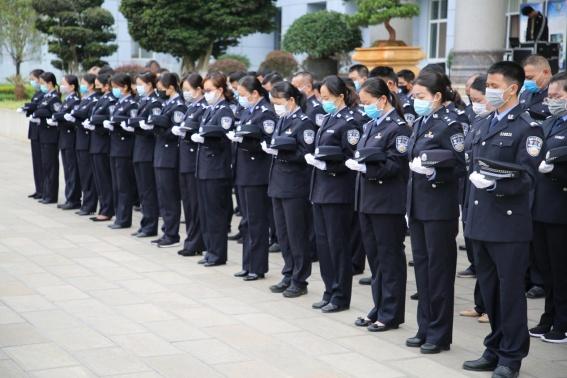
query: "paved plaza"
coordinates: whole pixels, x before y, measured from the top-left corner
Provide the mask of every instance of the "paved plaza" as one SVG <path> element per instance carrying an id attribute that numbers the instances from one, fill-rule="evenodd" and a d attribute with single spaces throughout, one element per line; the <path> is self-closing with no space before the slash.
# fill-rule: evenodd
<path id="1" fill-rule="evenodd" d="M 175 249 L 159 249 L 150 245 L 149 240 L 132 238 L 129 234 L 136 229 L 111 230 L 104 224 L 95 224 L 87 219 L 26 198 L 33 190 L 29 144 L 0 136 L 0 377 L 80 378 L 101 376 L 143 378 L 166 377 L 196 378 L 213 377 L 372 377 L 383 378 L 406 377 L 490 377 L 489 373 L 471 373 L 460 370 L 463 360 L 479 357 L 483 340 L 490 327 L 473 319 L 458 317 L 458 311 L 472 307 L 473 280 L 456 278 L 454 338 L 451 351 L 432 356 L 420 355 L 419 350 L 404 347 L 405 339 L 416 333 L 416 302 L 408 299 L 415 289 L 413 270 L 408 271 L 406 322 L 400 329 L 382 333 L 370 333 L 353 325 L 355 318 L 364 315 L 371 305 L 370 287 L 358 285 L 359 276 L 355 277 L 351 310 L 335 314 L 324 314 L 311 308 L 311 303 L 320 300 L 323 289 L 318 264 L 314 264 L 308 295 L 295 299 L 286 299 L 269 291 L 269 285 L 278 283 L 283 262 L 280 254 L 270 254 L 270 271 L 265 280 L 246 282 L 231 276 L 240 269 L 241 246 L 229 241 L 229 263 L 225 266 L 205 268 L 197 264 L 198 257 L 179 258 Z M 567 377 L 567 345 L 551 345 L 532 339 L 529 357 L 524 362 L 521 377 Z M 535 325 L 543 306 L 543 300 L 528 300 L 529 325 Z M 466 253 L 459 252 L 458 270 L 467 267 Z M 135 213 L 135 225 L 139 222 L 140 213 Z M 410 255 L 409 238 L 405 246 Z"/>

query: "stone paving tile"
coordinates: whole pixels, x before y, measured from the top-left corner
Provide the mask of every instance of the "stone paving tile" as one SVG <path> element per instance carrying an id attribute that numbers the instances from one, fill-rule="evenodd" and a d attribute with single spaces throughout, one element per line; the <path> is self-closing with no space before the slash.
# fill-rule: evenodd
<path id="1" fill-rule="evenodd" d="M 307 296 L 289 300 L 270 292 L 267 288 L 281 279 L 282 258 L 280 254 L 270 254 L 270 270 L 265 280 L 247 283 L 232 276 L 241 266 L 241 246 L 230 241 L 228 265 L 205 269 L 196 263 L 200 257 L 179 258 L 174 250 L 159 250 L 142 240 L 130 237 L 131 230 L 109 230 L 105 225 L 95 224 L 82 217 L 28 200 L 25 195 L 32 187 L 29 145 L 0 138 L 0 172 L 11 179 L 0 184 L 0 282 L 0 377 L 74 377 L 152 378 L 161 377 L 366 377 L 486 377 L 490 374 L 465 372 L 460 368 L 463 360 L 477 357 L 483 351 L 482 342 L 490 327 L 458 316 L 458 311 L 471 307 L 474 280 L 457 278 L 455 286 L 454 342 L 449 352 L 434 356 L 424 356 L 404 346 L 405 339 L 416 333 L 416 301 L 406 300 L 406 322 L 397 330 L 375 335 L 353 325 L 355 318 L 367 313 L 372 303 L 370 289 L 356 284 L 361 275 L 354 278 L 351 311 L 325 315 L 311 308 L 311 303 L 319 300 L 323 291 L 318 264 L 314 264 Z M 567 345 L 551 345 L 532 338 L 530 354 L 523 364 L 521 377 L 567 378 Z M 543 300 L 528 300 L 529 325 L 536 324 L 543 307 Z M 416 291 L 413 270 L 408 269 L 407 297 Z M 466 254 L 458 253 L 458 269 L 467 268 Z M 135 212 L 133 223 L 139 222 L 140 214 Z M 411 244 L 406 240 L 408 258 Z M 240 219 L 234 218 L 233 230 Z"/>

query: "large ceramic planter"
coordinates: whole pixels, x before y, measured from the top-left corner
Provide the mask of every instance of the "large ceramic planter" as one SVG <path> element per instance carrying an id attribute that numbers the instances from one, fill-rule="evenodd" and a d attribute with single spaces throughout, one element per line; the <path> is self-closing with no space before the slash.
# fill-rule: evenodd
<path id="1" fill-rule="evenodd" d="M 336 60 L 329 58 L 318 58 L 320 59 L 307 58 L 303 63 L 305 70 L 311 73 L 317 80 L 321 80 L 330 75 L 336 75 L 338 71 L 338 63 Z"/>
<path id="2" fill-rule="evenodd" d="M 417 74 L 419 73 L 418 63 L 425 58 L 425 54 L 419 47 L 407 46 L 378 46 L 380 47 L 361 48 L 357 48 L 352 58 L 355 61 L 365 65 L 370 69 L 371 69 L 377 66 L 391 66 L 396 72 L 402 69 L 408 69 Z"/>

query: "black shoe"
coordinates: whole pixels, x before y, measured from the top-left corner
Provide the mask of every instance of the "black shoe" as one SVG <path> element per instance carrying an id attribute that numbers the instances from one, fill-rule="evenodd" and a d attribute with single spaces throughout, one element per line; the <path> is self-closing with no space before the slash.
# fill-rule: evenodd
<path id="1" fill-rule="evenodd" d="M 157 243 L 157 246 L 160 248 L 169 248 L 176 247 L 180 245 L 180 243 L 181 242 L 172 240 L 165 238 L 163 239 Z"/>
<path id="2" fill-rule="evenodd" d="M 60 208 L 60 209 L 65 210 L 71 210 L 80 209 L 80 204 L 64 203 Z"/>
<path id="3" fill-rule="evenodd" d="M 399 325 L 386 325 L 382 324 L 382 325 L 374 323 L 371 323 L 367 328 L 368 331 L 373 332 L 384 332 L 393 329 L 398 329 L 399 327 Z"/>
<path id="4" fill-rule="evenodd" d="M 155 244 L 156 245 L 163 239 L 164 239 L 163 235 L 161 238 L 155 239 L 150 242 L 151 244 Z"/>
<path id="5" fill-rule="evenodd" d="M 362 285 L 371 285 L 371 277 L 364 277 L 360 279 L 359 280 L 359 284 Z"/>
<path id="6" fill-rule="evenodd" d="M 94 222 L 106 222 L 111 220 L 112 218 L 113 217 L 109 217 L 99 218 L 95 216 L 95 217 L 88 218 Z"/>
<path id="7" fill-rule="evenodd" d="M 437 354 L 441 352 L 442 351 L 447 351 L 451 348 L 450 347 L 449 345 L 439 345 L 428 343 L 426 343 L 422 345 L 421 344 L 420 351 L 422 354 Z"/>
<path id="8" fill-rule="evenodd" d="M 243 244 L 243 238 L 239 238 L 241 239 L 237 239 L 236 242 L 238 244 Z"/>
<path id="9" fill-rule="evenodd" d="M 413 336 L 415 337 L 409 338 L 406 341 L 406 346 L 411 347 L 420 347 L 425 344 L 425 340 L 417 336 Z"/>
<path id="10" fill-rule="evenodd" d="M 41 194 L 40 196 L 39 194 L 35 192 L 31 194 L 26 197 L 34 199 L 41 198 Z"/>
<path id="11" fill-rule="evenodd" d="M 246 277 L 248 275 L 248 271 L 242 270 L 234 274 L 234 277 L 240 277 L 238 278 Z"/>
<path id="12" fill-rule="evenodd" d="M 497 361 L 493 361 L 489 360 L 484 357 L 480 357 L 479 359 L 475 360 L 465 361 L 463 364 L 463 369 L 465 370 L 481 372 L 486 371 L 494 371 L 497 366 Z"/>
<path id="13" fill-rule="evenodd" d="M 538 323 L 538 325 L 534 327 L 529 329 L 529 335 L 532 337 L 539 338 L 550 331 L 551 327 L 547 326 L 539 325 Z"/>
<path id="14" fill-rule="evenodd" d="M 320 301 L 312 304 L 312 308 L 315 309 L 320 309 L 327 305 L 330 302 L 323 300 Z"/>
<path id="15" fill-rule="evenodd" d="M 281 280 L 278 284 L 270 286 L 270 288 L 269 288 L 272 293 L 282 293 L 291 286 L 289 284 L 285 283 L 282 281 Z"/>
<path id="16" fill-rule="evenodd" d="M 254 281 L 256 280 L 265 278 L 265 275 L 263 274 L 259 274 L 251 273 L 244 277 L 243 276 L 243 280 L 246 281 Z"/>
<path id="17" fill-rule="evenodd" d="M 281 252 L 281 249 L 279 244 L 278 243 L 274 243 L 270 245 L 269 249 L 269 253 L 277 253 Z"/>
<path id="18" fill-rule="evenodd" d="M 236 241 L 242 238 L 242 236 L 240 232 L 237 232 L 237 233 L 233 235 L 229 235 L 227 238 L 227 239 L 232 241 Z"/>
<path id="19" fill-rule="evenodd" d="M 42 204 L 52 204 L 56 203 L 56 201 L 52 201 L 44 199 L 40 199 L 38 202 Z"/>
<path id="20" fill-rule="evenodd" d="M 131 236 L 136 236 L 143 231 L 139 230 L 138 230 L 136 231 L 132 233 L 131 232 Z"/>
<path id="21" fill-rule="evenodd" d="M 526 293 L 526 297 L 530 299 L 536 299 L 545 297 L 545 292 L 543 288 L 539 286 L 534 286 Z"/>
<path id="22" fill-rule="evenodd" d="M 468 268 L 464 270 L 457 273 L 457 277 L 462 278 L 476 278 L 476 274 L 472 267 L 470 265 Z"/>
<path id="23" fill-rule="evenodd" d="M 415 261 L 411 260 L 408 262 L 408 266 L 413 267 L 414 266 L 414 262 Z"/>
<path id="24" fill-rule="evenodd" d="M 564 344 L 567 343 L 567 333 L 554 330 L 553 331 L 546 333 L 541 337 L 542 341 L 550 343 L 560 344 Z"/>
<path id="25" fill-rule="evenodd" d="M 86 216 L 94 214 L 94 210 L 93 212 L 91 212 L 84 210 L 81 209 L 81 210 L 75 212 L 75 214 L 79 215 L 80 216 Z"/>
<path id="26" fill-rule="evenodd" d="M 68 204 L 66 203 L 62 203 L 64 204 L 57 204 L 57 208 L 60 209 L 64 207 L 64 206 Z"/>
<path id="27" fill-rule="evenodd" d="M 207 262 L 206 258 L 204 258 L 200 259 L 197 263 L 203 265 L 207 263 Z"/>
<path id="28" fill-rule="evenodd" d="M 320 309 L 324 313 L 333 313 L 347 310 L 350 308 L 347 306 L 341 306 L 331 303 L 329 303 Z"/>
<path id="29" fill-rule="evenodd" d="M 194 251 L 183 249 L 178 251 L 178 255 L 188 257 L 197 256 L 195 255 L 200 255 L 203 253 L 200 251 Z"/>
<path id="30" fill-rule="evenodd" d="M 418 293 L 415 293 L 411 295 L 410 298 L 412 300 L 418 300 L 419 298 L 419 297 Z"/>
<path id="31" fill-rule="evenodd" d="M 132 227 L 129 225 L 120 225 L 115 223 L 107 226 L 111 229 L 122 229 Z"/>
<path id="32" fill-rule="evenodd" d="M 300 296 L 305 295 L 309 292 L 308 291 L 307 287 L 303 288 L 299 288 L 294 286 L 292 286 L 288 288 L 281 294 L 285 297 L 288 298 L 295 298 Z"/>
<path id="33" fill-rule="evenodd" d="M 519 374 L 519 371 L 512 370 L 512 369 L 506 366 L 499 365 L 494 371 L 492 375 L 492 378 L 517 378 Z"/>
<path id="34" fill-rule="evenodd" d="M 133 206 L 133 211 L 140 212 L 141 210 L 141 206 Z"/>
<path id="35" fill-rule="evenodd" d="M 458 248 L 459 251 L 465 251 L 467 250 L 466 245 L 459 245 Z"/>
<path id="36" fill-rule="evenodd" d="M 373 324 L 373 321 L 362 317 L 358 317 L 355 321 L 354 324 L 359 327 L 367 327 L 372 324 Z"/>
<path id="37" fill-rule="evenodd" d="M 206 262 L 202 265 L 205 267 L 219 266 L 222 265 L 226 264 L 226 262 Z"/>

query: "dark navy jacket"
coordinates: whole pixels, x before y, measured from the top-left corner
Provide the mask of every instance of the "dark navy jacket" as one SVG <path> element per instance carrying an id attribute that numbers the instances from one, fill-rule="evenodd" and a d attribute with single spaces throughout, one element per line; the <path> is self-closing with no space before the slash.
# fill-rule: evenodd
<path id="1" fill-rule="evenodd" d="M 171 168 L 178 169 L 179 159 L 178 153 L 179 145 L 178 136 L 172 134 L 171 129 L 174 126 L 179 126 L 183 121 L 187 108 L 182 97 L 177 94 L 165 102 L 162 111 L 160 115 L 156 115 L 151 118 L 154 125 L 153 131 L 156 136 L 156 141 L 154 151 L 154 168 Z"/>
<path id="2" fill-rule="evenodd" d="M 64 119 L 64 115 L 68 113 L 70 114 L 78 105 L 80 101 L 80 99 L 78 95 L 74 93 L 70 93 L 65 99 L 63 103 L 59 112 L 53 114 L 53 118 L 58 122 L 59 133 L 58 148 L 62 150 L 75 149 L 75 124 Z"/>
<path id="3" fill-rule="evenodd" d="M 181 125 L 186 130 L 186 134 L 185 138 L 181 138 L 179 144 L 179 169 L 180 173 L 195 173 L 196 167 L 198 144 L 190 140 L 191 135 L 198 132 L 202 118 L 206 112 L 207 106 L 207 101 L 203 98 L 200 100 L 189 104 L 185 115 L 185 119 Z"/>
<path id="4" fill-rule="evenodd" d="M 58 144 L 58 136 L 59 132 L 57 126 L 49 126 L 46 121 L 48 118 L 52 118 L 53 114 L 59 112 L 62 106 L 59 93 L 55 90 L 43 95 L 42 101 L 38 103 L 37 107 L 32 116 L 40 119 L 39 128 L 39 141 L 43 144 Z"/>
<path id="5" fill-rule="evenodd" d="M 75 150 L 88 151 L 90 144 L 90 139 L 91 131 L 84 128 L 82 122 L 86 119 L 90 118 L 93 109 L 101 95 L 98 91 L 93 93 L 82 98 L 79 104 L 71 111 L 71 115 L 76 118 L 75 126 L 76 128 L 76 135 Z"/>
<path id="6" fill-rule="evenodd" d="M 156 116 L 161 114 L 163 103 L 154 91 L 148 96 L 138 98 L 138 109 L 137 116 L 128 119 L 128 127 L 134 127 L 135 131 L 133 154 L 133 163 L 144 162 L 153 162 L 154 156 L 155 142 L 156 138 L 153 130 L 145 130 L 140 127 L 140 121 L 143 121 L 149 124 L 149 120 L 150 116 Z"/>
<path id="7" fill-rule="evenodd" d="M 38 104 L 43 100 L 44 93 L 38 90 L 33 96 L 30 102 L 24 104 L 22 108 L 23 112 L 27 117 L 31 116 L 36 109 Z M 29 122 L 28 129 L 28 139 L 33 140 L 39 140 L 39 126 L 35 123 Z"/>
<path id="8" fill-rule="evenodd" d="M 326 114 L 321 104 L 314 95 L 309 97 L 306 102 L 305 113 L 318 128 L 323 124 Z"/>
<path id="9" fill-rule="evenodd" d="M 113 157 L 132 158 L 134 145 L 134 133 L 124 130 L 119 124 L 124 121 L 127 125 L 129 117 L 137 117 L 138 105 L 134 97 L 130 95 L 131 96 L 124 97 L 118 100 L 111 115 L 110 120 L 114 128 L 110 135 L 110 156 Z"/>
<path id="10" fill-rule="evenodd" d="M 526 91 L 522 92 L 520 96 L 520 105 L 524 110 L 528 111 L 533 120 L 541 123 L 551 115 L 549 111 L 548 106 L 543 104 L 544 99 L 548 96 L 548 89 L 546 88 L 534 93 Z"/>
<path id="11" fill-rule="evenodd" d="M 111 92 L 107 92 L 100 97 L 94 106 L 90 118 L 90 123 L 97 128 L 91 133 L 90 146 L 89 152 L 92 154 L 108 154 L 110 151 L 110 138 L 109 131 L 103 127 L 104 120 L 109 120 L 110 116 L 113 112 L 116 103 L 116 99 Z"/>

